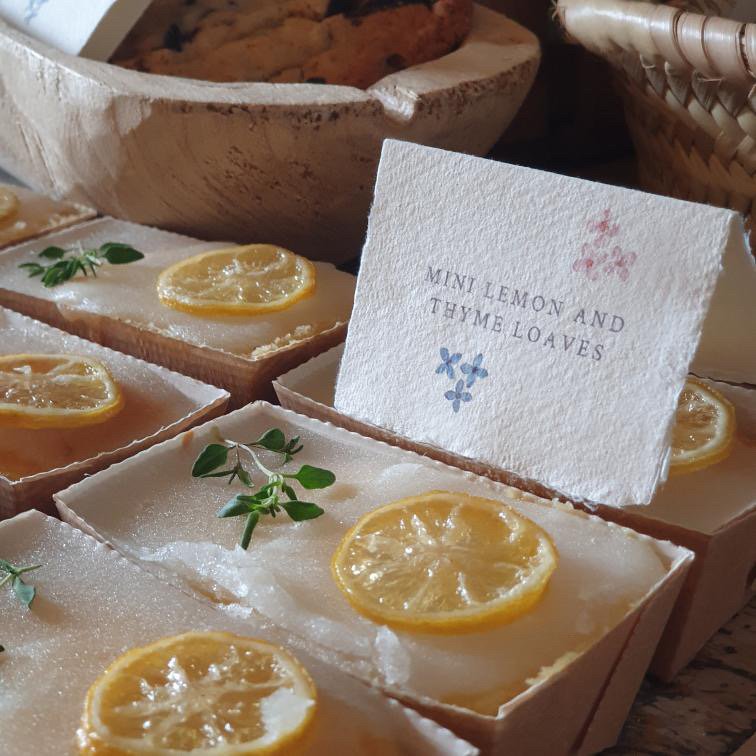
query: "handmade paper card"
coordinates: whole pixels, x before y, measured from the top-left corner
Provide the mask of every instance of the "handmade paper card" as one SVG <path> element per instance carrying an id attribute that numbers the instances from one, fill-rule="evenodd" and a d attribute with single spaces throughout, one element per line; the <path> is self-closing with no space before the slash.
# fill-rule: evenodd
<path id="1" fill-rule="evenodd" d="M 0 17 L 22 31 L 67 53 L 99 60 L 107 60 L 150 4 L 151 0 L 0 0 Z"/>
<path id="2" fill-rule="evenodd" d="M 512 471 L 572 498 L 615 505 L 646 504 L 666 472 L 675 406 L 698 343 L 729 237 L 743 232 L 740 218 L 733 212 L 394 141 L 384 143 L 350 328 L 336 391 L 336 409 L 404 436 Z"/>

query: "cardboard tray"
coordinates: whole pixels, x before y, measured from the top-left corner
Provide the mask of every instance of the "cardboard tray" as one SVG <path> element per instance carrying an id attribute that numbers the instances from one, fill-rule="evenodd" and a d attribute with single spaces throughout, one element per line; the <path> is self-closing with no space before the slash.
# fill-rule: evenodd
<path id="1" fill-rule="evenodd" d="M 407 693 L 391 686 L 381 687 L 385 692 L 449 729 L 488 753 L 506 753 L 512 756 L 531 756 L 596 753 L 616 742 L 693 558 L 688 550 L 669 543 L 656 541 L 655 550 L 667 570 L 666 574 L 614 627 L 592 646 L 574 658 L 556 664 L 543 678 L 504 705 L 497 716 L 488 716 Z M 55 497 L 62 520 L 108 543 L 86 519 L 75 511 L 76 487 Z M 319 431 L 320 421 L 271 407 L 304 430 Z M 363 447 L 381 443 L 326 423 L 328 433 L 347 434 Z M 329 650 L 323 650 L 324 658 L 352 672 L 347 662 Z M 98 474 L 98 485 L 106 485 L 110 476 L 120 473 L 119 466 Z M 180 437 L 162 444 L 162 450 L 168 452 L 174 446 L 183 443 Z M 239 412 L 269 411 L 263 402 Z M 512 490 L 514 498 L 535 500 L 530 494 Z M 191 433 L 202 442 L 203 427 Z M 594 518 L 591 514 L 577 511 L 579 517 Z M 447 468 L 441 462 L 433 460 L 429 464 Z M 549 716 L 549 726 L 544 726 L 544 712 Z"/>
<path id="2" fill-rule="evenodd" d="M 120 446 L 64 466 L 18 479 L 9 479 L 0 474 L 0 519 L 12 516 L 24 510 L 34 508 L 49 512 L 54 511 L 52 497 L 54 493 L 90 475 L 155 444 L 170 438 L 202 422 L 224 414 L 228 401 L 228 392 L 185 376 L 70 335 L 51 327 L 0 307 L 0 352 L 5 352 L 3 336 L 10 328 L 27 334 L 28 351 L 38 353 L 56 353 L 61 351 L 61 344 L 65 343 L 65 351 L 91 356 L 104 362 L 123 384 L 124 380 L 119 374 L 127 376 L 131 365 L 151 372 L 154 382 L 168 384 L 191 402 L 192 408 L 163 426 L 157 426 L 147 435 Z"/>
<path id="3" fill-rule="evenodd" d="M 603 518 L 662 540 L 669 540 L 694 552 L 696 559 L 686 579 L 655 653 L 650 669 L 658 678 L 669 680 L 692 659 L 712 634 L 750 600 L 756 593 L 756 502 L 753 507 L 714 532 L 707 534 L 655 519 L 636 510 L 631 512 L 607 506 L 600 506 L 591 510 Z M 504 470 L 454 454 L 430 445 L 417 443 L 379 427 L 345 416 L 333 407 L 334 387 L 343 348 L 337 347 L 279 377 L 273 385 L 282 406 L 469 471 L 547 498 L 554 498 L 554 492 L 532 480 L 526 480 Z"/>

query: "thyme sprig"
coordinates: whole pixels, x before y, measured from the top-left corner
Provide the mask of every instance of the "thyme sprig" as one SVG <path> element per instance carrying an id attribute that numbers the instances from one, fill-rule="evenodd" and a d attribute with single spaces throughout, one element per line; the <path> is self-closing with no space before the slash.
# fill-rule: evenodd
<path id="1" fill-rule="evenodd" d="M 0 580 L 0 588 L 9 582 L 14 593 L 20 602 L 28 607 L 31 605 L 36 595 L 36 591 L 35 587 L 29 584 L 25 583 L 21 576 L 38 569 L 43 565 L 36 565 L 24 567 L 17 567 L 6 561 L 0 558 L 0 574 L 6 573 Z"/>
<path id="2" fill-rule="evenodd" d="M 317 518 L 323 514 L 324 510 L 312 502 L 300 500 L 293 486 L 294 481 L 307 490 L 323 489 L 335 483 L 335 476 L 331 471 L 305 464 L 294 473 L 278 472 L 281 468 L 293 460 L 303 447 L 298 436 L 287 440 L 284 433 L 276 427 L 267 431 L 254 442 L 240 443 L 222 439 L 222 443 L 209 444 L 198 456 L 192 468 L 192 476 L 196 478 L 228 478 L 228 485 L 237 479 L 244 487 L 254 492 L 249 494 L 238 494 L 227 502 L 217 513 L 218 518 L 245 517 L 245 525 L 240 541 L 241 547 L 246 550 L 261 516 L 268 515 L 275 517 L 283 510 L 293 521 L 303 521 Z M 260 458 L 259 452 L 269 452 L 279 456 L 280 464 L 276 471 L 269 469 Z M 258 487 L 252 479 L 255 472 L 262 473 L 267 481 Z M 250 470 L 244 463 L 250 460 L 255 467 Z M 233 464 L 228 468 L 229 456 Z"/>
<path id="3" fill-rule="evenodd" d="M 29 277 L 41 276 L 41 283 L 47 288 L 55 287 L 75 277 L 79 272 L 87 276 L 91 273 L 95 278 L 97 269 L 106 262 L 115 265 L 127 264 L 143 259 L 144 255 L 130 245 L 118 242 L 106 242 L 98 248 L 88 249 L 66 249 L 50 245 L 37 254 L 40 258 L 53 261 L 46 265 L 35 262 L 20 263 L 18 267 L 27 270 Z"/>

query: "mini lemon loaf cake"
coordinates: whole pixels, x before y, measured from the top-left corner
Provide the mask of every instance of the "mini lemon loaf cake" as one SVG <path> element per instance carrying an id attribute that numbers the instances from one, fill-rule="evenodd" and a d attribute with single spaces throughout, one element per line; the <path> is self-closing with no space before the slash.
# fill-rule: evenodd
<path id="1" fill-rule="evenodd" d="M 355 278 L 326 263 L 314 263 L 276 245 L 258 244 L 243 246 L 206 242 L 143 226 L 105 218 L 10 249 L 0 256 L 0 304 L 99 342 L 229 389 L 237 404 L 260 395 L 283 364 L 296 364 L 342 339 L 351 310 Z"/>
<path id="2" fill-rule="evenodd" d="M 670 475 L 647 504 L 621 508 L 605 506 L 591 507 L 598 516 L 649 535 L 678 543 L 696 553 L 696 569 L 690 571 L 657 649 L 651 670 L 665 681 L 673 678 L 694 656 L 715 631 L 752 598 L 756 586 L 752 585 L 753 549 L 744 547 L 756 538 L 756 400 L 756 389 L 689 376 L 679 397 L 671 443 Z M 394 435 L 378 427 L 351 418 L 333 409 L 335 386 L 343 349 L 337 346 L 279 377 L 273 385 L 283 407 L 353 429 L 368 436 L 385 440 L 500 481 L 513 482 L 513 473 Z M 547 490 L 530 480 L 521 483 L 535 492 Z"/>
<path id="3" fill-rule="evenodd" d="M 115 64 L 147 72 L 222 82 L 233 81 L 310 82 L 347 85 L 365 88 L 392 72 L 439 57 L 453 50 L 471 29 L 472 0 L 272 0 L 198 0 L 189 4 L 181 0 L 155 0 L 112 58 Z"/>
<path id="4" fill-rule="evenodd" d="M 96 215 L 95 211 L 82 205 L 54 200 L 19 186 L 0 183 L 0 248 L 57 230 L 91 219 Z"/>
<path id="5" fill-rule="evenodd" d="M 683 464 L 672 465 L 670 478 L 661 486 L 648 506 L 628 507 L 628 512 L 653 518 L 691 531 L 712 534 L 737 518 L 756 508 L 756 477 L 753 473 L 756 468 L 756 390 L 718 382 L 694 379 L 687 384 L 681 398 L 677 426 L 673 440 L 677 439 Z M 687 423 L 680 422 L 683 409 Z M 706 446 L 714 447 L 713 452 L 707 452 Z"/>
<path id="6" fill-rule="evenodd" d="M 446 756 L 472 756 L 478 751 L 440 727 L 324 663 L 315 660 L 267 622 L 234 619 L 166 585 L 80 531 L 34 511 L 0 523 L 0 671 L 3 693 L 0 697 L 0 728 L 3 756 L 59 756 L 64 753 L 241 753 L 283 752 L 322 756 L 343 753 L 407 756 L 418 753 Z"/>
<path id="7" fill-rule="evenodd" d="M 51 493 L 89 474 L 223 411 L 229 398 L 226 392 L 187 377 L 103 347 L 0 307 L 0 518 L 28 507 L 51 507 Z"/>
<path id="8" fill-rule="evenodd" d="M 163 578 L 203 596 L 236 617 L 264 616 L 302 638 L 314 652 L 337 658 L 344 668 L 411 701 L 458 709 L 474 721 L 492 721 L 522 694 L 545 683 L 604 639 L 643 604 L 670 571 L 671 560 L 662 544 L 601 520 L 383 444 L 259 402 L 201 427 L 183 439 L 170 442 L 58 494 L 56 500 L 63 518 L 78 523 Z"/>

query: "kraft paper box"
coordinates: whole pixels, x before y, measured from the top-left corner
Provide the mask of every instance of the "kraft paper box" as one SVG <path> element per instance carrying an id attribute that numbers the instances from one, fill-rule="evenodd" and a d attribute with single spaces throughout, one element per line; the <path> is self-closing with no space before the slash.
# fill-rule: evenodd
<path id="1" fill-rule="evenodd" d="M 30 508 L 53 511 L 52 494 L 91 474 L 225 411 L 228 400 L 227 392 L 163 368 L 105 348 L 0 307 L 0 354 L 66 354 L 90 356 L 103 363 L 119 385 L 126 404 L 116 417 L 98 425 L 69 429 L 40 429 L 0 428 L 0 520 Z"/>
<path id="2" fill-rule="evenodd" d="M 17 205 L 10 215 L 0 220 L 0 249 L 33 238 L 89 220 L 96 216 L 96 212 L 90 208 L 79 204 L 54 200 L 20 186 L 0 183 L 0 190 L 4 193 L 11 192 L 15 197 Z"/>
<path id="3" fill-rule="evenodd" d="M 752 342 L 756 327 L 756 271 L 744 244 L 741 222 L 735 213 L 395 142 L 385 144 L 344 361 L 331 352 L 279 379 L 275 386 L 282 404 L 545 495 L 557 495 L 696 550 L 699 558 L 685 591 L 690 598 L 679 605 L 653 667 L 668 677 L 688 661 L 710 634 L 752 595 L 756 488 L 752 448 L 739 439 L 734 459 L 693 476 L 716 476 L 735 464 L 729 478 L 738 489 L 712 497 L 710 504 L 720 515 L 698 525 L 678 506 L 675 516 L 655 516 L 656 491 L 667 475 L 669 440 L 677 398 L 689 369 L 708 377 L 756 381 L 756 354 Z M 748 416 L 753 394 L 746 392 L 737 401 L 742 437 L 750 434 Z M 678 478 L 659 491 L 660 501 L 676 497 Z"/>
<path id="4" fill-rule="evenodd" d="M 64 52 L 98 60 L 107 60 L 150 4 L 149 0 L 0 0 L 0 17 L 18 29 Z"/>
<path id="5" fill-rule="evenodd" d="M 676 477 L 649 506 L 620 509 L 600 505 L 592 509 L 600 516 L 656 537 L 677 543 L 695 552 L 696 557 L 663 635 L 651 666 L 652 672 L 667 680 L 688 663 L 712 634 L 753 597 L 756 590 L 754 575 L 756 532 L 756 484 L 753 473 L 754 461 L 745 467 L 743 462 L 754 457 L 756 446 L 746 434 L 756 433 L 756 390 L 713 382 L 714 387 L 731 399 L 742 422 L 732 459 L 726 460 L 720 470 L 711 469 L 705 477 L 707 486 L 697 487 L 700 476 Z M 548 488 L 523 479 L 506 470 L 465 458 L 426 444 L 417 443 L 379 427 L 346 416 L 333 408 L 334 390 L 344 346 L 338 346 L 278 378 L 273 385 L 282 406 L 493 479 L 548 498 L 555 494 Z M 730 483 L 738 488 L 731 496 L 723 490 Z M 688 504 L 694 504 L 697 510 L 695 520 L 690 515 Z M 718 508 L 713 518 L 705 515 L 712 507 Z M 720 485 L 718 472 L 723 474 L 724 484 Z"/>
<path id="6" fill-rule="evenodd" d="M 230 406 L 237 407 L 256 399 L 273 397 L 271 382 L 278 375 L 343 340 L 352 304 L 355 278 L 328 263 L 316 262 L 316 287 L 314 293 L 282 311 L 256 316 L 203 316 L 177 311 L 160 303 L 155 285 L 162 270 L 181 260 L 200 253 L 232 246 L 229 242 L 208 242 L 146 226 L 105 217 L 0 251 L 0 304 L 69 332 L 227 390 L 231 395 Z M 47 246 L 95 248 L 111 240 L 130 244 L 144 253 L 144 259 L 129 265 L 103 265 L 95 278 L 80 276 L 53 288 L 42 287 L 39 278 L 30 278 L 20 264 L 39 260 L 37 254 Z"/>
<path id="7" fill-rule="evenodd" d="M 160 581 L 82 531 L 33 510 L 0 523 L 0 554 L 14 565 L 41 564 L 32 580 L 38 592 L 31 607 L 25 609 L 7 587 L 0 594 L 4 651 L 2 657 L 3 697 L 0 709 L 0 730 L 3 756 L 59 756 L 80 752 L 75 746 L 75 732 L 80 725 L 87 689 L 115 659 L 129 650 L 184 632 L 227 632 L 259 638 L 288 649 L 304 665 L 316 685 L 318 697 L 315 724 L 305 747 L 296 752 L 302 756 L 360 752 L 360 743 L 376 743 L 382 754 L 441 756 L 475 756 L 477 750 L 444 729 L 332 667 L 293 648 L 290 637 L 264 621 L 246 621 L 226 615 Z"/>
<path id="8" fill-rule="evenodd" d="M 259 401 L 152 448 L 55 495 L 61 518 L 93 535 L 167 582 L 212 602 L 229 615 L 253 621 L 262 616 L 304 644 L 307 651 L 376 686 L 452 730 L 487 752 L 512 756 L 592 753 L 615 742 L 692 558 L 688 550 L 644 536 L 564 504 L 559 505 L 459 469 Z M 331 558 L 341 538 L 358 519 L 377 505 L 430 490 L 449 490 L 506 502 L 538 523 L 551 537 L 560 556 L 545 596 L 531 611 L 504 624 L 460 634 L 431 635 L 391 628 L 356 614 L 331 576 Z M 242 523 L 215 515 L 218 509 L 238 488 L 217 480 L 191 478 L 190 472 L 197 455 L 212 441 L 257 437 L 273 426 L 303 445 L 296 464 L 323 464 L 336 475 L 333 487 L 312 494 L 324 515 L 301 524 L 277 518 L 258 525 L 248 551 L 238 547 Z M 609 587 L 593 581 L 599 569 L 612 576 Z"/>

